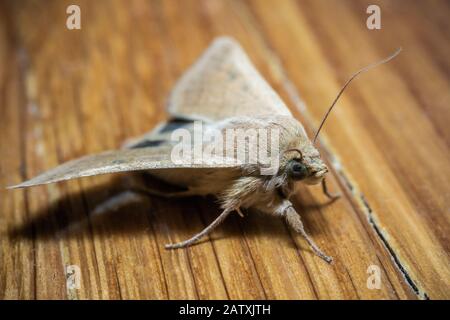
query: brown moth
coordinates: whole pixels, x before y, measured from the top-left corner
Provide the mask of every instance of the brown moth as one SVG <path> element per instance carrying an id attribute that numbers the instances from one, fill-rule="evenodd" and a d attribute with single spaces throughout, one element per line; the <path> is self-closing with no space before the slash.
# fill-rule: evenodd
<path id="1" fill-rule="evenodd" d="M 314 144 L 322 125 L 339 97 L 353 78 L 369 68 L 392 59 L 398 52 L 386 59 L 359 71 L 350 78 L 341 90 L 326 114 L 312 142 L 308 137 L 301 123 L 296 120 L 280 98 L 254 67 L 242 49 L 233 39 L 222 37 L 215 40 L 200 58 L 181 78 L 175 86 L 169 98 L 167 109 L 172 118 L 143 136 L 125 144 L 123 149 L 83 157 L 63 164 L 36 177 L 9 188 L 22 188 L 100 174 L 129 171 L 144 171 L 170 185 L 180 187 L 171 192 L 164 192 L 144 187 L 133 191 L 168 197 L 175 197 L 199 195 L 215 195 L 223 211 L 209 226 L 186 241 L 166 245 L 167 249 L 187 247 L 209 233 L 234 211 L 242 215 L 241 209 L 253 209 L 284 218 L 293 229 L 302 235 L 316 254 L 327 262 L 331 262 L 332 258 L 324 254 L 305 231 L 301 219 L 289 199 L 294 192 L 295 183 L 299 181 L 309 184 L 322 183 L 324 193 L 331 198 L 337 197 L 328 193 L 324 178 L 328 170 Z M 264 166 L 259 155 L 254 154 L 251 143 L 246 144 L 244 151 L 245 161 L 237 161 L 237 150 L 242 144 L 238 137 L 228 140 L 231 132 L 246 132 L 251 129 L 262 139 L 252 143 L 268 142 L 277 132 L 278 142 L 271 152 L 272 159 L 276 159 L 277 165 L 276 170 L 270 174 L 263 174 Z M 201 136 L 199 149 L 203 156 L 197 161 L 190 156 L 177 161 L 173 160 L 175 144 L 172 138 L 175 131 L 181 129 L 186 133 L 196 135 L 196 127 L 200 123 L 204 132 L 212 131 L 223 134 L 214 142 Z M 221 149 L 216 147 L 226 141 L 232 141 Z M 261 132 L 270 132 L 265 137 Z"/>

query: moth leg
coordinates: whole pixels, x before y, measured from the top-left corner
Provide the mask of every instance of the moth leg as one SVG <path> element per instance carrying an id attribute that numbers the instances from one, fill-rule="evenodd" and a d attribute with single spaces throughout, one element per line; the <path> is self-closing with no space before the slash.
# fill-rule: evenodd
<path id="1" fill-rule="evenodd" d="M 284 215 L 289 225 L 296 231 L 301 234 L 308 243 L 311 248 L 314 252 L 314 253 L 327 262 L 330 263 L 332 262 L 332 258 L 324 253 L 316 244 L 311 237 L 307 234 L 305 230 L 299 214 L 295 210 L 292 204 L 286 199 L 284 210 Z"/>
<path id="2" fill-rule="evenodd" d="M 167 249 L 175 249 L 180 248 L 187 247 L 193 244 L 199 240 L 199 239 L 208 234 L 212 231 L 225 220 L 225 218 L 234 210 L 232 209 L 228 209 L 228 208 L 223 210 L 223 211 L 213 222 L 200 232 L 195 235 L 189 239 L 186 240 L 178 243 L 170 244 L 166 244 L 165 247 Z"/>
<path id="3" fill-rule="evenodd" d="M 327 186 L 326 181 L 326 179 L 324 178 L 321 183 L 322 183 L 322 188 L 323 192 L 329 199 L 334 200 L 338 198 L 340 198 L 341 195 L 338 193 L 330 193 Z"/>
<path id="4" fill-rule="evenodd" d="M 240 208 L 241 207 L 238 207 L 235 209 L 237 213 L 238 213 L 240 217 L 244 218 L 245 217 Z"/>

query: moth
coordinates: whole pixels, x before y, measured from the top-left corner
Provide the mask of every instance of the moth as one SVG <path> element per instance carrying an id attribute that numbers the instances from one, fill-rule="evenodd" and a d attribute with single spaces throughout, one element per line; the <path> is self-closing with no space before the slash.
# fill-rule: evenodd
<path id="1" fill-rule="evenodd" d="M 23 188 L 77 178 L 102 174 L 129 171 L 141 171 L 174 187 L 170 192 L 144 187 L 130 191 L 168 197 L 177 197 L 214 195 L 220 205 L 222 212 L 210 225 L 189 239 L 179 243 L 167 244 L 166 248 L 171 249 L 187 247 L 208 234 L 233 212 L 242 215 L 242 209 L 254 209 L 264 213 L 284 218 L 293 229 L 302 235 L 314 252 L 328 263 L 333 259 L 326 255 L 306 232 L 301 219 L 290 200 L 295 191 L 295 183 L 317 184 L 322 183 L 323 193 L 333 199 L 337 197 L 328 192 L 324 178 L 328 169 L 314 144 L 318 134 L 335 103 L 352 79 L 362 72 L 376 65 L 389 61 L 399 52 L 354 74 L 342 88 L 323 119 L 312 141 L 308 137 L 301 123 L 295 119 L 281 99 L 258 72 L 238 43 L 230 37 L 221 37 L 216 39 L 193 66 L 189 68 L 176 84 L 168 99 L 167 110 L 171 118 L 144 135 L 129 142 L 120 150 L 91 155 L 70 161 L 10 188 Z M 251 154 L 252 145 L 245 145 L 243 153 L 247 161 L 238 161 L 237 150 L 243 144 L 234 139 L 221 149 L 216 147 L 223 144 L 231 132 L 245 132 L 251 129 L 262 137 L 261 131 L 271 133 L 262 140 L 268 142 L 276 134 L 278 143 L 271 153 L 271 159 L 276 159 L 277 169 L 269 174 L 263 172 L 266 167 L 259 160 L 258 155 Z M 198 162 L 186 156 L 174 161 L 174 149 L 177 145 L 173 140 L 173 134 L 178 130 L 195 136 L 198 124 L 202 126 L 202 131 L 222 134 L 216 142 L 200 137 L 195 148 L 203 154 Z M 263 143 L 253 140 L 253 144 Z"/>

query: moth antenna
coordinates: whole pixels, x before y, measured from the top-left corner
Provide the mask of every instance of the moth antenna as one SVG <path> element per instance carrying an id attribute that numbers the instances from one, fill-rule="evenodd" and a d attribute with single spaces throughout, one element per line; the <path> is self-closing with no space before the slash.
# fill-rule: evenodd
<path id="1" fill-rule="evenodd" d="M 384 59 L 369 65 L 361 69 L 352 75 L 343 86 L 340 90 L 338 94 L 324 116 L 318 129 L 315 134 L 314 138 L 313 139 L 313 143 L 315 143 L 316 139 L 331 111 L 342 94 L 346 88 L 354 78 L 355 78 L 362 73 L 363 73 L 374 67 L 388 62 L 394 58 L 401 52 L 402 48 L 400 47 L 392 54 Z"/>

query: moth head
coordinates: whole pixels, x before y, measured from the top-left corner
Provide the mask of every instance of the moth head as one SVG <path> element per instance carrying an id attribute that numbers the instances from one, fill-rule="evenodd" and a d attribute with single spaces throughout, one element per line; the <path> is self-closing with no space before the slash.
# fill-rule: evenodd
<path id="1" fill-rule="evenodd" d="M 328 168 L 322 160 L 318 151 L 311 143 L 301 148 L 295 148 L 286 150 L 285 152 L 288 156 L 285 168 L 287 176 L 294 181 L 301 181 L 307 184 L 317 184 L 321 182 L 328 170 Z"/>

